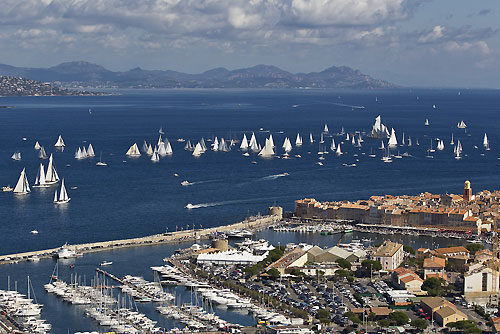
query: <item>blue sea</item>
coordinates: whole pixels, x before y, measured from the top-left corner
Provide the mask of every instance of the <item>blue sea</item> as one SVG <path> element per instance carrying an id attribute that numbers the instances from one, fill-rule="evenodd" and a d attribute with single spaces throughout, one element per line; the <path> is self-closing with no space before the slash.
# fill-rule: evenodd
<path id="1" fill-rule="evenodd" d="M 0 185 L 15 185 L 22 169 L 26 168 L 29 182 L 33 185 L 40 162 L 47 166 L 47 160 L 39 160 L 33 146 L 37 140 L 54 159 L 59 175 L 64 178 L 71 201 L 66 205 L 55 206 L 52 201 L 56 187 L 32 190 L 30 194 L 22 196 L 0 192 L 0 254 L 58 247 L 65 243 L 80 243 L 141 236 L 186 228 L 218 226 L 238 221 L 250 215 L 267 212 L 269 205 L 278 205 L 289 211 L 293 210 L 294 200 L 310 196 L 322 201 L 367 199 L 370 195 L 433 193 L 461 193 L 465 180 L 471 180 L 473 191 L 500 189 L 500 137 L 498 133 L 500 92 L 492 90 L 424 89 L 376 91 L 282 90 L 220 90 L 121 90 L 119 95 L 88 97 L 35 97 L 1 98 L 0 104 L 15 107 L 0 110 Z M 37 264 L 25 263 L 0 267 L 0 288 L 6 288 L 8 274 L 25 285 L 26 275 L 31 274 L 39 296 L 47 305 L 43 316 L 56 325 L 52 333 L 96 329 L 96 324 L 84 318 L 81 311 L 45 294 L 42 287 L 52 272 L 53 261 L 45 260 Z M 90 254 L 77 261 L 75 270 L 86 272 L 89 278 L 100 260 L 112 258 L 116 275 L 139 274 L 152 279 L 151 265 L 160 265 L 162 258 L 171 254 L 180 245 L 168 245 Z M 208 152 L 195 159 L 177 139 L 183 138 L 195 143 L 202 138 L 242 139 L 244 132 L 249 139 L 253 131 L 261 145 L 271 133 L 280 156 L 285 135 L 290 138 L 294 147 L 288 159 L 262 159 L 252 152 L 250 157 L 243 156 L 237 145 L 229 152 Z M 413 147 L 399 146 L 391 152 L 412 155 L 388 164 L 381 161 L 380 141 L 365 136 L 360 149 L 336 135 L 343 127 L 348 133 L 369 132 L 378 114 L 386 126 L 395 129 L 399 142 L 403 135 L 412 137 Z M 124 153 L 135 142 L 141 147 L 144 140 L 154 145 L 161 127 L 172 145 L 174 154 L 154 164 L 146 154 L 136 159 L 127 158 Z M 326 123 L 337 144 L 341 142 L 343 155 L 327 154 L 318 166 L 319 137 Z M 75 160 L 74 155 L 77 148 L 91 143 L 97 156 L 93 159 Z M 450 141 L 452 134 L 462 142 L 464 157 L 456 161 Z M 444 139 L 445 150 L 433 153 L 434 159 L 426 158 L 430 143 L 435 148 L 437 138 Z M 66 144 L 64 152 L 55 151 L 54 144 L 61 134 Z M 301 241 L 294 237 L 263 234 L 273 240 Z M 489 135 L 491 150 L 487 152 L 482 146 L 484 132 Z M 294 145 L 297 132 L 302 135 L 304 143 L 300 148 Z M 22 153 L 22 161 L 14 161 L 10 157 L 16 150 Z M 455 126 L 462 120 L 468 125 L 466 131 Z M 96 166 L 99 157 L 109 165 Z M 75 325 L 70 325 L 60 319 L 74 319 Z M 309 132 L 313 134 L 315 143 L 308 143 Z M 181 187 L 183 179 L 194 184 Z M 185 209 L 187 203 L 195 205 L 195 209 Z M 321 241 L 326 247 L 331 240 L 327 238 Z M 328 147 L 332 138 L 326 135 L 325 140 Z M 155 313 L 152 305 L 144 312 Z M 252 321 L 240 315 L 243 323 Z M 36 229 L 40 232 L 36 235 L 29 232 Z M 428 118 L 430 126 L 423 125 Z"/>

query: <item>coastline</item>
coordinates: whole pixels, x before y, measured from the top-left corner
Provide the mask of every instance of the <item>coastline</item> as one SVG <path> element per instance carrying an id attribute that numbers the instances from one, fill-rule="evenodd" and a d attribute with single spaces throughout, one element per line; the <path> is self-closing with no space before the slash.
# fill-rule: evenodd
<path id="1" fill-rule="evenodd" d="M 238 229 L 257 230 L 272 225 L 281 219 L 277 214 L 257 217 L 250 217 L 246 220 L 228 225 L 208 228 L 183 231 L 172 232 L 128 239 L 114 240 L 90 243 L 72 245 L 68 245 L 68 249 L 72 250 L 80 254 L 103 251 L 122 248 L 175 243 L 187 241 L 204 240 L 209 239 L 212 234 L 222 232 Z M 0 265 L 4 264 L 15 263 L 22 261 L 29 261 L 32 257 L 45 258 L 49 258 L 61 248 L 57 248 L 34 251 L 12 254 L 0 255 Z"/>

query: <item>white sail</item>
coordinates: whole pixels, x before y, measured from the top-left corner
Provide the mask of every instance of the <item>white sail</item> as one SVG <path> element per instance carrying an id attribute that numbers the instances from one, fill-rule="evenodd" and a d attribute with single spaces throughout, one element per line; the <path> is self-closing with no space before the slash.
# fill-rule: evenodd
<path id="1" fill-rule="evenodd" d="M 405 144 L 405 136 L 403 131 L 402 136 L 401 146 L 404 146 Z"/>
<path id="2" fill-rule="evenodd" d="M 195 147 L 194 151 L 193 151 L 192 155 L 196 157 L 201 155 L 203 152 L 203 150 L 200 143 L 198 142 Z"/>
<path id="3" fill-rule="evenodd" d="M 42 159 L 47 159 L 47 156 L 45 150 L 43 146 L 41 146 L 39 152 L 38 157 Z"/>
<path id="4" fill-rule="evenodd" d="M 21 153 L 19 152 L 15 152 L 11 157 L 12 159 L 17 161 L 21 160 Z"/>
<path id="5" fill-rule="evenodd" d="M 82 150 L 82 158 L 87 158 L 88 156 L 88 154 L 85 147 L 83 147 Z"/>
<path id="6" fill-rule="evenodd" d="M 142 152 L 146 153 L 148 150 L 148 145 L 146 141 L 144 140 L 142 147 Z"/>
<path id="7" fill-rule="evenodd" d="M 189 139 L 188 140 L 185 145 L 184 148 L 184 150 L 191 151 L 193 148 L 191 143 Z"/>
<path id="8" fill-rule="evenodd" d="M 87 151 L 87 156 L 90 157 L 95 157 L 95 154 L 92 144 L 89 144 Z"/>
<path id="9" fill-rule="evenodd" d="M 151 157 L 151 161 L 156 162 L 158 162 L 160 159 L 160 157 L 156 148 L 155 146 L 155 149 Z"/>
<path id="10" fill-rule="evenodd" d="M 167 155 L 172 155 L 173 153 L 173 152 L 170 142 L 167 142 L 165 149 Z"/>
<path id="11" fill-rule="evenodd" d="M 385 148 L 384 141 L 381 141 L 381 145 L 380 148 L 381 150 L 385 150 Z"/>
<path id="12" fill-rule="evenodd" d="M 347 132 L 345 140 L 348 141 L 350 140 L 350 137 L 348 133 Z"/>
<path id="13" fill-rule="evenodd" d="M 292 149 L 292 145 L 289 139 L 288 138 L 287 136 L 286 138 L 284 147 L 284 151 L 287 153 L 289 153 Z"/>
<path id="14" fill-rule="evenodd" d="M 424 124 L 425 126 L 429 126 L 429 121 L 430 120 L 426 119 Z"/>
<path id="15" fill-rule="evenodd" d="M 389 137 L 389 133 L 387 128 L 381 121 L 381 117 L 380 115 L 376 117 L 374 125 L 372 127 L 372 131 L 371 133 L 372 137 L 377 138 L 384 139 Z"/>
<path id="16" fill-rule="evenodd" d="M 34 146 L 35 150 L 39 150 L 41 146 L 40 145 L 38 141 L 37 140 Z"/>
<path id="17" fill-rule="evenodd" d="M 30 192 L 31 191 L 29 185 L 26 174 L 25 169 L 24 167 L 17 182 L 17 183 L 13 191 L 14 193 L 21 194 L 26 194 Z"/>
<path id="18" fill-rule="evenodd" d="M 324 138 L 323 134 L 325 133 L 321 133 L 320 136 L 320 143 L 323 144 L 324 142 Z"/>
<path id="19" fill-rule="evenodd" d="M 154 152 L 152 147 L 151 144 L 149 144 L 146 154 L 151 156 Z"/>
<path id="20" fill-rule="evenodd" d="M 467 127 L 467 126 L 463 120 L 457 124 L 457 128 L 464 129 Z"/>
<path id="21" fill-rule="evenodd" d="M 158 154 L 161 156 L 166 156 L 167 154 L 167 153 L 166 149 L 165 144 L 164 142 L 160 142 L 159 146 L 158 147 Z"/>
<path id="22" fill-rule="evenodd" d="M 203 152 L 205 152 L 207 149 L 204 138 L 202 137 L 200 141 L 200 144 Z"/>
<path id="23" fill-rule="evenodd" d="M 274 148 L 275 146 L 272 134 L 270 134 L 269 139 L 271 147 Z"/>
<path id="24" fill-rule="evenodd" d="M 56 204 L 64 204 L 69 202 L 70 200 L 70 199 L 67 193 L 64 183 L 64 178 L 61 183 L 61 188 L 59 194 L 59 198 L 57 195 L 57 189 L 55 192 L 54 201 L 52 201 Z"/>
<path id="25" fill-rule="evenodd" d="M 331 151 L 335 151 L 336 149 L 336 147 L 335 142 L 333 137 L 332 140 L 331 145 L 330 147 Z"/>
<path id="26" fill-rule="evenodd" d="M 412 146 L 412 142 L 411 137 L 408 137 L 408 146 L 411 147 Z"/>
<path id="27" fill-rule="evenodd" d="M 65 144 L 63 140 L 61 135 L 59 135 L 58 139 L 54 146 L 57 147 L 64 147 L 65 145 Z"/>
<path id="28" fill-rule="evenodd" d="M 223 152 L 227 152 L 229 151 L 229 147 L 227 145 L 226 140 L 225 142 L 224 138 L 221 138 L 219 145 L 219 151 Z"/>
<path id="29" fill-rule="evenodd" d="M 249 146 L 248 143 L 248 141 L 245 133 L 243 136 L 243 138 L 241 142 L 240 149 L 245 150 L 247 150 Z"/>
<path id="30" fill-rule="evenodd" d="M 302 144 L 302 139 L 299 133 L 298 132 L 295 143 L 297 147 L 298 146 L 301 146 Z"/>
<path id="31" fill-rule="evenodd" d="M 354 145 L 355 145 L 356 141 L 355 143 L 355 138 L 353 135 L 351 139 L 351 144 Z"/>
<path id="32" fill-rule="evenodd" d="M 77 159 L 81 159 L 83 158 L 81 148 L 79 147 L 77 151 L 76 151 L 74 156 L 76 160 Z"/>
<path id="33" fill-rule="evenodd" d="M 397 140 L 395 132 L 395 131 L 392 127 L 391 132 L 391 136 L 388 143 L 389 147 L 393 147 L 397 146 Z"/>
<path id="34" fill-rule="evenodd" d="M 69 199 L 65 186 L 64 182 L 64 178 L 61 182 L 61 188 L 59 197 L 59 201 L 61 202 L 68 201 Z"/>
<path id="35" fill-rule="evenodd" d="M 259 150 L 259 146 L 256 139 L 255 135 L 252 131 L 252 135 L 250 141 L 250 146 L 251 150 L 255 152 Z"/>
<path id="36" fill-rule="evenodd" d="M 337 146 L 336 153 L 338 155 L 342 155 L 341 146 L 340 142 Z"/>
<path id="37" fill-rule="evenodd" d="M 483 141 L 483 145 L 487 150 L 489 147 L 489 143 L 488 138 L 486 132 L 484 135 Z"/>
<path id="38" fill-rule="evenodd" d="M 309 139 L 310 143 L 313 143 L 314 141 L 312 133 L 310 133 Z"/>
<path id="39" fill-rule="evenodd" d="M 330 132 L 329 131 L 327 124 L 325 124 L 323 132 L 326 133 Z"/>
<path id="40" fill-rule="evenodd" d="M 53 155 L 51 153 L 49 160 L 47 171 L 45 176 L 46 178 L 46 182 L 50 184 L 56 183 L 59 181 L 59 177 L 57 172 L 55 166 L 53 159 Z"/>
<path id="41" fill-rule="evenodd" d="M 266 157 L 270 157 L 274 155 L 275 154 L 270 140 L 271 139 L 267 138 L 266 141 L 264 148 L 262 148 L 258 155 L 261 156 Z"/>
<path id="42" fill-rule="evenodd" d="M 127 156 L 137 157 L 141 155 L 138 148 L 137 143 L 134 143 L 128 150 L 126 153 Z"/>
<path id="43" fill-rule="evenodd" d="M 219 149 L 219 142 L 217 137 L 216 136 L 214 142 L 213 140 L 212 149 L 214 151 L 218 151 Z"/>
<path id="44" fill-rule="evenodd" d="M 454 137 L 452 132 L 452 134 L 450 144 L 453 145 L 454 145 Z"/>
<path id="45" fill-rule="evenodd" d="M 34 187 L 45 187 L 49 185 L 46 183 L 46 179 L 45 175 L 44 166 L 41 162 L 40 165 L 35 182 Z"/>
<path id="46" fill-rule="evenodd" d="M 160 133 L 159 138 L 157 144 L 158 147 L 161 145 L 159 144 L 163 142 L 161 134 Z"/>

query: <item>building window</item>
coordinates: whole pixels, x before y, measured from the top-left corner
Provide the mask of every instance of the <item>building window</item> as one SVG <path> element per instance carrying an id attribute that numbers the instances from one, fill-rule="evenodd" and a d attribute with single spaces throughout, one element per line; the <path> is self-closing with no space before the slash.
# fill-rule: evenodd
<path id="1" fill-rule="evenodd" d="M 482 276 L 482 291 L 487 291 L 487 287 L 488 273 L 483 273 Z"/>

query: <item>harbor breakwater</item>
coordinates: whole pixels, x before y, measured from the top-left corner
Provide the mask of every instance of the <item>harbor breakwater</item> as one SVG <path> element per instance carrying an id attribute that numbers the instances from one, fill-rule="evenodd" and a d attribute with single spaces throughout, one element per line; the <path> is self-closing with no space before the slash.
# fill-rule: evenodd
<path id="1" fill-rule="evenodd" d="M 228 225 L 202 229 L 186 230 L 166 233 L 134 238 L 81 244 L 67 245 L 67 248 L 81 254 L 92 252 L 103 251 L 120 248 L 162 244 L 207 239 L 212 235 L 233 230 L 245 229 L 248 230 L 256 230 L 267 227 L 275 223 L 281 219 L 281 215 L 269 215 L 265 216 L 251 217 L 243 221 Z M 48 258 L 58 251 L 60 247 L 56 248 L 5 255 L 0 255 L 0 264 L 13 263 L 21 261 L 27 261 L 35 258 Z"/>

